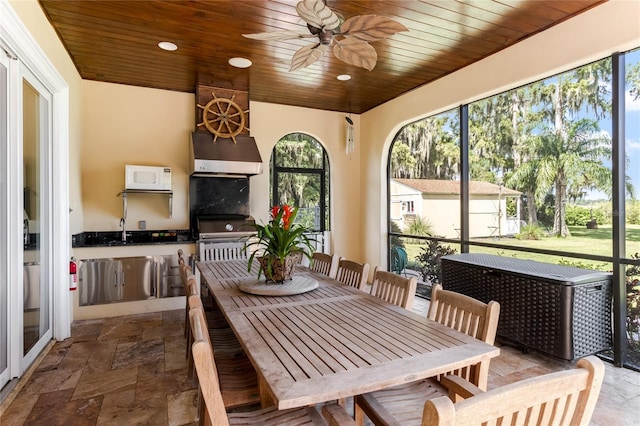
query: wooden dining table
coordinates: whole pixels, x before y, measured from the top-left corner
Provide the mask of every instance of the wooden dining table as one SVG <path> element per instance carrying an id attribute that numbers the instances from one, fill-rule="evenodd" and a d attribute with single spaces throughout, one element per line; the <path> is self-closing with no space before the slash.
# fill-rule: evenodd
<path id="1" fill-rule="evenodd" d="M 294 272 L 318 281 L 318 287 L 306 293 L 288 296 L 264 296 L 245 293 L 238 288 L 242 282 L 257 279 L 257 268 L 247 272 L 247 261 L 203 261 L 196 263 L 202 277 L 259 375 L 262 397 L 282 409 L 298 407 L 344 398 L 430 377 L 484 361 L 499 355 L 499 349 L 437 323 L 413 312 L 385 302 L 365 292 L 343 284 L 301 266 Z"/>

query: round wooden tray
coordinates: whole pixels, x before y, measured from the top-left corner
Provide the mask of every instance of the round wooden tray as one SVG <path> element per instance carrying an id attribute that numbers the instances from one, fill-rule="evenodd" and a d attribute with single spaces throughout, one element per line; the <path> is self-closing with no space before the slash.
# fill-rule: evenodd
<path id="1" fill-rule="evenodd" d="M 271 296 L 280 296 L 300 294 L 313 290 L 319 286 L 318 281 L 310 277 L 294 275 L 291 281 L 287 281 L 281 284 L 279 283 L 266 283 L 263 278 L 260 280 L 256 279 L 244 281 L 240 283 L 239 288 L 243 292 L 256 295 Z"/>

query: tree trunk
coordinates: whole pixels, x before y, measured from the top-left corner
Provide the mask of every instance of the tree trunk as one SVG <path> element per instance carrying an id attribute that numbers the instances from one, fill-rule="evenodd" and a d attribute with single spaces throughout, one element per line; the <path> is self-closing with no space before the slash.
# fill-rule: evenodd
<path id="1" fill-rule="evenodd" d="M 528 223 L 532 225 L 538 223 L 537 216 L 537 211 L 535 199 L 535 195 L 534 191 L 530 190 L 526 190 L 525 192 L 527 199 L 527 205 Z"/>
<path id="2" fill-rule="evenodd" d="M 553 234 L 557 236 L 566 237 L 570 237 L 571 235 L 566 224 L 565 215 L 566 184 L 564 181 L 564 177 L 562 173 L 559 173 L 556 182 L 555 189 L 556 197 L 555 202 L 554 223 Z"/>

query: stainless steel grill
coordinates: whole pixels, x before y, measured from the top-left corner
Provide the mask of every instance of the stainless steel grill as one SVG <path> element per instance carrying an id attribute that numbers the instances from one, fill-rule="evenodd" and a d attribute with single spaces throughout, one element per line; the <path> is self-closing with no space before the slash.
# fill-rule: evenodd
<path id="1" fill-rule="evenodd" d="M 250 216 L 244 216 L 238 215 L 236 216 L 201 216 L 197 218 L 197 229 L 199 241 L 233 241 L 252 235 L 255 231 L 255 220 Z"/>

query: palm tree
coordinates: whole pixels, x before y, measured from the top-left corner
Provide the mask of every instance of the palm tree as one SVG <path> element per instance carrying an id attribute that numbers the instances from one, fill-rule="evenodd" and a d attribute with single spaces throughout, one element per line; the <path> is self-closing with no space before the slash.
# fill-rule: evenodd
<path id="1" fill-rule="evenodd" d="M 553 129 L 540 136 L 537 142 L 536 150 L 538 157 L 533 163 L 537 171 L 539 195 L 548 193 L 552 188 L 555 194 L 555 205 L 553 235 L 565 237 L 570 235 L 565 218 L 565 206 L 568 188 L 598 189 L 605 191 L 611 187 L 611 171 L 603 164 L 603 160 L 611 159 L 611 142 L 608 136 L 601 132 L 596 121 L 588 118 L 575 121 L 565 121 L 566 127 L 562 129 Z"/>
<path id="2" fill-rule="evenodd" d="M 521 191 L 526 195 L 528 222 L 533 224 L 537 223 L 536 188 L 536 171 L 530 160 L 536 156 L 531 151 L 531 137 L 533 129 L 537 127 L 541 119 L 540 114 L 531 107 L 539 100 L 537 87 L 542 83 L 535 83 L 472 104 L 470 111 L 470 171 L 473 179 L 497 182 L 496 173 L 502 173 L 506 186 Z"/>
<path id="3" fill-rule="evenodd" d="M 422 179 L 451 179 L 458 175 L 459 159 L 459 150 L 457 142 L 457 135 L 453 135 L 447 128 L 453 128 L 452 117 L 458 114 L 454 111 L 423 119 L 405 126 L 396 136 L 392 156 L 392 163 L 394 157 L 410 155 L 415 159 L 412 165 L 405 165 L 402 171 L 403 177 Z M 408 153 L 400 151 L 406 149 L 401 146 L 402 143 L 410 148 Z M 391 170 L 399 172 L 400 168 L 396 167 Z"/>

